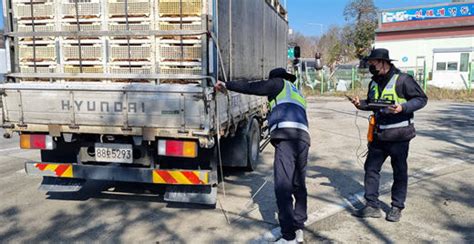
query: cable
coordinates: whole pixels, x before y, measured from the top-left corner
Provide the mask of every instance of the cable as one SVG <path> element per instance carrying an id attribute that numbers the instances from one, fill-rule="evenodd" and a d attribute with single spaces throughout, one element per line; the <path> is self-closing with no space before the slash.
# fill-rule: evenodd
<path id="1" fill-rule="evenodd" d="M 221 140 L 220 131 L 220 122 L 217 118 L 216 120 L 217 140 L 218 154 L 218 158 L 220 166 L 220 171 L 222 179 L 224 197 L 226 197 L 225 184 L 222 162 L 221 153 L 220 138 Z M 225 71 L 221 53 L 217 38 L 215 37 L 214 33 L 210 32 L 212 40 L 213 39 L 217 49 L 217 53 L 219 60 L 221 64 L 220 67 L 221 67 L 225 82 L 227 82 L 227 77 Z M 219 104 L 217 100 L 217 95 L 215 101 L 216 107 L 215 105 L 216 111 L 216 115 L 217 117 L 219 113 L 218 106 Z M 230 114 L 229 113 L 228 117 L 229 121 L 231 118 Z"/>
<path id="2" fill-rule="evenodd" d="M 244 206 L 244 210 L 243 208 L 238 214 L 238 217 L 240 218 L 235 219 L 234 222 L 237 221 L 242 218 L 244 214 L 247 214 L 251 212 L 257 208 L 249 210 L 248 209 L 256 196 L 257 196 L 266 184 L 270 181 L 271 181 L 271 175 L 268 175 L 263 183 L 251 197 L 246 203 Z"/>
<path id="3" fill-rule="evenodd" d="M 215 119 L 217 134 L 217 149 L 219 165 L 219 169 L 222 180 L 222 187 L 224 198 L 226 200 L 225 179 L 223 172 L 223 166 L 221 152 L 221 148 L 220 141 L 221 137 L 220 132 L 220 122 L 218 118 L 219 114 L 219 104 L 217 100 L 217 92 L 215 95 L 215 107 L 216 119 Z M 212 39 L 213 39 L 216 46 L 218 58 L 221 64 L 220 66 L 224 77 L 224 81 L 227 82 L 227 78 L 224 67 L 224 62 L 223 62 L 221 53 L 217 38 L 215 36 L 213 32 L 210 32 L 210 35 Z M 221 201 L 217 200 L 222 210 L 226 220 L 229 225 L 231 224 L 230 220 L 227 214 L 227 212 Z M 228 105 L 228 119 L 232 121 L 232 117 L 230 113 L 230 97 L 227 93 Z"/>
<path id="4" fill-rule="evenodd" d="M 224 64 L 218 41 L 213 32 L 210 33 L 212 39 L 213 39 L 217 49 L 218 58 L 221 64 L 222 74 L 223 72 L 224 79 L 227 83 L 227 79 L 226 74 L 224 67 Z M 263 184 L 262 184 L 256 192 L 251 198 L 245 205 L 245 207 L 239 214 L 240 217 L 244 212 L 244 211 L 248 209 L 248 206 L 267 183 L 269 181 L 268 177 L 267 177 Z M 230 101 L 229 99 L 228 106 L 228 111 L 229 117 L 228 115 L 229 120 L 232 120 L 232 124 L 233 124 L 233 120 L 231 115 L 230 112 Z M 220 133 L 218 133 L 218 137 L 219 157 L 219 161 L 222 166 L 222 162 L 220 156 L 220 148 L 219 137 Z M 221 172 L 223 184 L 225 182 L 224 180 L 223 173 Z M 230 97 L 227 93 L 227 98 L 230 99 Z M 216 110 L 217 108 L 217 104 L 218 104 L 216 99 Z M 217 123 L 217 128 L 219 128 L 219 123 Z M 223 186 L 224 190 L 224 198 L 225 196 L 225 189 Z M 230 224 L 229 220 L 227 224 Z M 221 165 L 221 169 L 222 171 L 222 167 Z"/>

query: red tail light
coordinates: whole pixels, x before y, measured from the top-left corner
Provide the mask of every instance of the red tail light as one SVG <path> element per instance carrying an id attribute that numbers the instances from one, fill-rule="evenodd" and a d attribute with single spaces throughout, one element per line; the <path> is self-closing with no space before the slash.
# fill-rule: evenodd
<path id="1" fill-rule="evenodd" d="M 197 157 L 197 143 L 192 141 L 167 140 L 159 140 L 158 143 L 158 155 L 168 156 L 179 157 L 186 157 L 193 158 Z"/>
<path id="2" fill-rule="evenodd" d="M 48 135 L 34 134 L 23 134 L 21 135 L 20 136 L 20 147 L 23 149 L 36 149 L 51 150 L 55 148 L 55 144 L 52 137 Z"/>

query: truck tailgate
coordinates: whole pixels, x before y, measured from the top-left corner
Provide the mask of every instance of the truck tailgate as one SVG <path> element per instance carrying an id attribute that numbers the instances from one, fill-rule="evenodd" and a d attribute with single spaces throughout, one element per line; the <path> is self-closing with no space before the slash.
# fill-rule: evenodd
<path id="1" fill-rule="evenodd" d="M 53 83 L 49 84 L 33 83 L 19 83 L 15 84 L 5 84 L 0 87 L 3 91 L 4 123 L 45 124 L 103 126 L 157 127 L 164 128 L 201 128 L 205 120 L 205 105 L 202 87 L 194 84 L 183 85 L 177 84 L 115 84 Z"/>

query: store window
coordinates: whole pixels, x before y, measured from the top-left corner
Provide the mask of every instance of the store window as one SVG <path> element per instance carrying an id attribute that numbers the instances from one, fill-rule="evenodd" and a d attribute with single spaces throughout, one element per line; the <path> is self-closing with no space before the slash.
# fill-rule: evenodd
<path id="1" fill-rule="evenodd" d="M 461 53 L 460 66 L 460 72 L 468 72 L 469 60 L 469 53 Z"/>
<path id="2" fill-rule="evenodd" d="M 457 71 L 458 69 L 458 63 L 456 62 L 448 62 L 447 66 L 447 70 L 452 71 Z"/>
<path id="3" fill-rule="evenodd" d="M 446 70 L 446 62 L 437 62 L 436 65 L 436 70 L 438 71 L 442 71 Z"/>

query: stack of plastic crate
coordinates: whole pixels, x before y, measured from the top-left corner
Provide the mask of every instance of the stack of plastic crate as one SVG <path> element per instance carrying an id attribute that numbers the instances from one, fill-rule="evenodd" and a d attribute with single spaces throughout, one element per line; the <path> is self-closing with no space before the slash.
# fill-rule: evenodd
<path id="1" fill-rule="evenodd" d="M 109 31 L 119 31 L 142 32 L 145 34 L 138 36 L 134 35 L 130 36 L 111 36 L 109 39 L 109 57 L 109 72 L 116 74 L 150 74 L 154 72 L 154 62 L 153 55 L 155 37 L 145 32 L 153 30 L 154 10 L 154 0 L 108 0 L 108 27 Z"/>
<path id="2" fill-rule="evenodd" d="M 33 33 L 36 32 L 50 32 L 55 30 L 54 8 L 54 4 L 53 0 L 12 0 L 13 8 L 13 17 L 17 24 L 17 31 L 22 33 L 29 32 L 33 32 L 31 35 L 18 38 L 18 43 L 19 67 L 21 72 L 26 73 L 50 73 L 55 72 L 57 67 L 56 63 L 57 57 L 55 37 L 51 36 L 37 36 Z"/>
<path id="3" fill-rule="evenodd" d="M 104 66 L 105 48 L 105 37 L 98 36 L 80 37 L 74 34 L 79 32 L 100 31 L 102 24 L 102 17 L 101 4 L 100 0 L 64 0 L 59 2 L 61 3 L 61 11 L 60 15 L 61 31 L 65 32 L 69 32 L 69 35 L 65 36 L 60 39 L 63 68 L 64 73 L 103 73 L 105 70 Z"/>
<path id="4" fill-rule="evenodd" d="M 157 39 L 157 51 L 158 69 L 161 74 L 169 74 L 198 75 L 202 74 L 202 36 L 173 36 L 163 36 Z M 159 16 L 156 23 L 158 30 L 168 31 L 189 30 L 201 30 L 205 28 L 202 20 L 203 0 L 158 0 L 158 9 Z"/>

